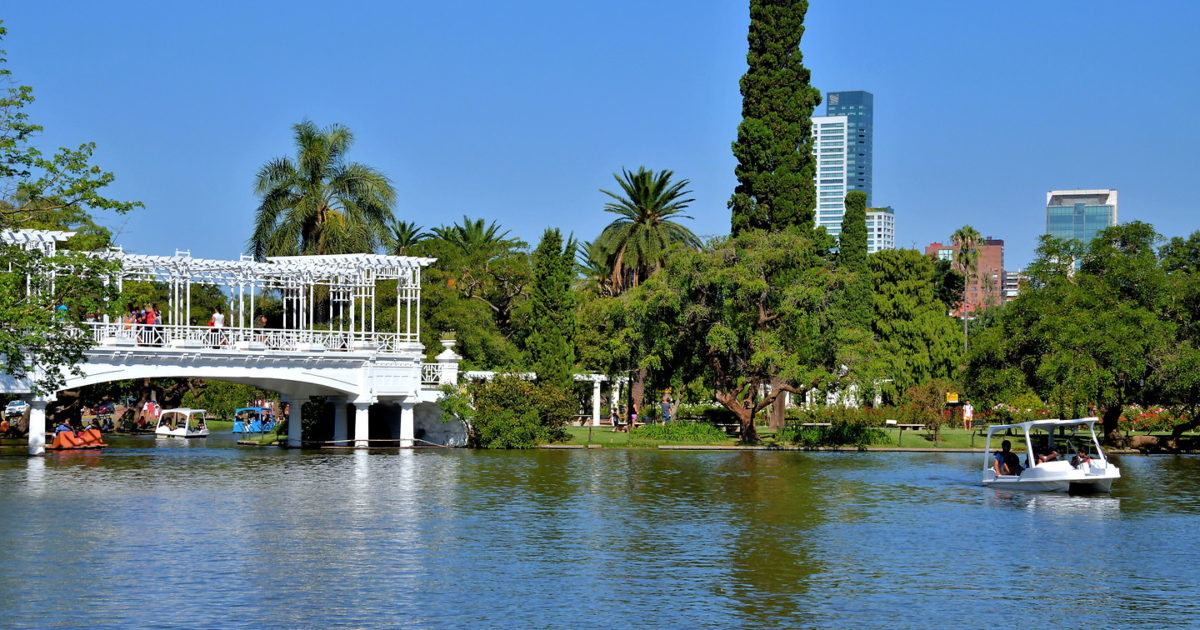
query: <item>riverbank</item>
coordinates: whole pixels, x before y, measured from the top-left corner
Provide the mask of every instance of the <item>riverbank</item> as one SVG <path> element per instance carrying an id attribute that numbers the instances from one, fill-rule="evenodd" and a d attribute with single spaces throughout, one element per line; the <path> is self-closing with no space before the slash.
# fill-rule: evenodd
<path id="1" fill-rule="evenodd" d="M 974 432 L 959 428 L 942 428 L 935 442 L 933 432 L 890 429 L 885 430 L 886 439 L 862 448 L 851 445 L 804 447 L 777 440 L 775 432 L 764 426 L 757 427 L 761 443 L 754 445 L 741 445 L 733 435 L 719 441 L 683 444 L 676 441 L 657 441 L 637 437 L 625 432 L 613 432 L 610 427 L 567 427 L 570 438 L 566 443 L 547 446 L 581 448 L 598 445 L 605 448 L 677 450 L 754 450 L 908 452 L 983 452 L 986 438 Z M 1105 452 L 1130 454 L 1183 453 L 1200 453 L 1200 449 L 1187 448 L 1174 450 L 1150 448 L 1151 442 L 1143 438 L 1155 436 L 1133 436 L 1134 448 L 1106 448 Z"/>

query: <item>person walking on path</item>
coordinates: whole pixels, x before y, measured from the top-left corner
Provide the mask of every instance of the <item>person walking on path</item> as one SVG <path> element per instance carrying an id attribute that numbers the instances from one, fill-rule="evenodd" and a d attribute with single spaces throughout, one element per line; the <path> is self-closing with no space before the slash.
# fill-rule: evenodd
<path id="1" fill-rule="evenodd" d="M 965 401 L 962 410 L 962 420 L 964 429 L 970 431 L 973 427 L 973 407 L 969 401 Z"/>

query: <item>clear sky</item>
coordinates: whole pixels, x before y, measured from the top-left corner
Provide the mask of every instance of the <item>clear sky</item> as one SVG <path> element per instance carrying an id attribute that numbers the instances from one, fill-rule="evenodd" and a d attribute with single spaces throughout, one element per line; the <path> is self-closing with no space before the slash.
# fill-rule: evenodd
<path id="1" fill-rule="evenodd" d="M 292 152 L 290 125 L 304 119 L 349 125 L 358 139 L 349 157 L 385 171 L 399 191 L 398 217 L 428 226 L 452 223 L 464 214 L 495 220 L 532 244 L 546 227 L 558 227 L 590 241 L 610 220 L 598 189 L 615 187 L 611 174 L 622 167 L 670 169 L 693 182 L 692 229 L 704 235 L 728 232 L 727 201 L 735 183 L 730 147 L 741 115 L 737 80 L 745 69 L 748 4 L 733 0 L 493 1 L 336 3 L 295 0 L 287 2 L 8 2 L 0 13 L 10 33 L 4 44 L 16 81 L 35 87 L 34 121 L 45 126 L 44 145 L 98 142 L 97 163 L 117 174 L 112 196 L 143 201 L 147 209 L 105 221 L 132 252 L 170 254 L 178 247 L 204 257 L 234 257 L 244 249 L 256 204 L 251 181 L 263 161 Z M 821 92 L 862 89 L 875 93 L 874 204 L 896 208 L 898 247 L 923 247 L 966 223 L 1008 243 L 1006 266 L 1013 270 L 1028 262 L 1044 225 L 1045 191 L 1057 188 L 1118 188 L 1122 221 L 1144 220 L 1169 237 L 1200 229 L 1196 187 L 1200 50 L 1195 44 L 1200 3 L 1040 0 L 1002 2 L 813 0 L 801 48 Z"/>

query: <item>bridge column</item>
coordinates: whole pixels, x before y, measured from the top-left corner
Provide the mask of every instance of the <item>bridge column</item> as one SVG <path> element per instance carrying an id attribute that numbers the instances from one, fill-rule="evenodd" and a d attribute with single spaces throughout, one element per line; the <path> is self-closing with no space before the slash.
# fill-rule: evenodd
<path id="1" fill-rule="evenodd" d="M 400 423 L 400 442 L 399 444 L 401 448 L 408 448 L 413 446 L 415 431 L 415 426 L 414 409 L 416 401 L 405 400 L 400 403 L 401 412 Z"/>
<path id="2" fill-rule="evenodd" d="M 365 448 L 369 446 L 369 409 L 372 403 L 366 402 L 354 402 L 355 412 L 354 437 L 355 441 L 354 446 L 358 448 Z"/>
<path id="3" fill-rule="evenodd" d="M 597 375 L 593 375 L 592 408 L 592 426 L 600 426 L 601 394 L 601 382 Z"/>
<path id="4" fill-rule="evenodd" d="M 331 397 L 330 399 L 334 406 L 334 425 L 333 438 L 336 446 L 348 446 L 345 442 L 347 439 L 347 411 L 346 409 L 347 401 L 345 397 Z"/>
<path id="5" fill-rule="evenodd" d="M 301 447 L 302 439 L 302 422 L 301 415 L 303 400 L 298 397 L 282 401 L 287 402 L 289 407 L 287 435 L 287 444 L 289 448 L 297 448 Z"/>
<path id="6" fill-rule="evenodd" d="M 33 399 L 30 403 L 30 407 L 28 427 L 28 455 L 44 455 L 45 451 L 46 411 L 47 400 Z"/>

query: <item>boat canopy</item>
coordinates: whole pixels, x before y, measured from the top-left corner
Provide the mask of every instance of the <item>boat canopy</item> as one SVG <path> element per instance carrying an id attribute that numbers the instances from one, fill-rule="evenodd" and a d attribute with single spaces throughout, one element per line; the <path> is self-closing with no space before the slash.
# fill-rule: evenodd
<path id="1" fill-rule="evenodd" d="M 1031 429 L 1045 429 L 1049 430 L 1056 427 L 1064 426 L 1093 425 L 1101 419 L 1097 417 L 1089 417 L 1077 419 L 1046 419 L 1030 421 L 1005 425 L 992 425 L 988 427 L 989 436 L 996 431 L 1001 431 L 1011 429 L 1021 429 L 1027 432 Z"/>
<path id="2" fill-rule="evenodd" d="M 161 412 L 161 415 L 166 415 L 172 413 L 190 415 L 194 413 L 206 413 L 206 409 L 182 408 L 174 408 L 172 409 L 166 409 Z"/>

